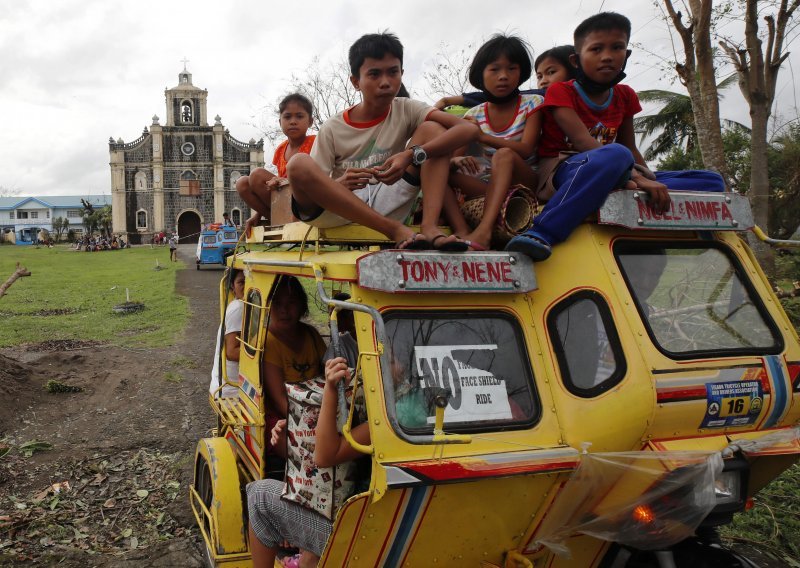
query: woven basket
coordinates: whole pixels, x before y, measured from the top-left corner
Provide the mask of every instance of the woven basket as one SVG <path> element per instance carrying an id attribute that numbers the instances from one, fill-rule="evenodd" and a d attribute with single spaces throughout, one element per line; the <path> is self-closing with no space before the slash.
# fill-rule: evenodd
<path id="1" fill-rule="evenodd" d="M 503 203 L 492 233 L 492 248 L 501 248 L 513 237 L 520 234 L 529 229 L 532 224 L 534 215 L 536 211 L 537 202 L 534 192 L 525 186 L 521 185 L 515 185 L 510 188 Z M 467 201 L 461 206 L 461 210 L 468 224 L 474 229 L 483 218 L 484 204 L 485 198 L 475 198 Z"/>

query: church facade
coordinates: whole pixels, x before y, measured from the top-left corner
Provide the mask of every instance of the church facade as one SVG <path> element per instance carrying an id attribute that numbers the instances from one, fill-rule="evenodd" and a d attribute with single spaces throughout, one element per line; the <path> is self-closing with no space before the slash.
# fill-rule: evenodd
<path id="1" fill-rule="evenodd" d="M 224 126 L 219 115 L 215 117 L 213 126 L 209 126 L 207 118 L 207 90 L 192 85 L 192 75 L 184 67 L 176 87 L 165 90 L 166 106 L 166 120 L 163 126 L 158 116 L 153 117 L 149 130 L 146 126 L 141 136 L 132 142 L 109 139 L 113 228 L 114 233 L 127 235 L 131 242 L 149 242 L 153 235 L 161 232 L 178 233 L 181 242 L 196 242 L 201 229 L 205 224 L 222 221 L 223 212 L 228 212 L 235 224 L 242 225 L 251 211 L 234 189 L 236 178 L 264 165 L 263 140 L 244 142 L 235 139 Z"/>

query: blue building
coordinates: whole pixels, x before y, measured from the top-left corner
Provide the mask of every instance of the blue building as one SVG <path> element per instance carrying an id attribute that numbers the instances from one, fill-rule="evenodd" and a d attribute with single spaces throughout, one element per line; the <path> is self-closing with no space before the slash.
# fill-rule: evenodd
<path id="1" fill-rule="evenodd" d="M 69 228 L 75 232 L 76 238 L 83 234 L 83 207 L 81 198 L 99 209 L 112 203 L 111 195 L 78 195 L 73 196 L 22 196 L 0 197 L 0 236 L 2 240 L 14 242 L 21 245 L 27 245 L 36 243 L 38 233 L 43 229 L 52 232 L 52 224 L 53 220 L 60 217 L 68 220 L 70 224 Z"/>

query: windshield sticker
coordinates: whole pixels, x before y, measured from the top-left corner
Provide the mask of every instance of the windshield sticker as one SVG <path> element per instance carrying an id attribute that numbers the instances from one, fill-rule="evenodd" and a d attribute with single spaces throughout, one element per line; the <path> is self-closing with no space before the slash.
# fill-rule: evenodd
<path id="1" fill-rule="evenodd" d="M 470 366 L 463 361 L 470 353 L 480 350 L 497 351 L 497 344 L 482 345 L 424 346 L 415 346 L 415 362 L 417 374 L 421 378 L 420 385 L 426 395 L 434 393 L 431 389 L 442 388 L 450 391 L 444 417 L 446 423 L 454 423 L 511 419 L 512 415 L 507 392 L 505 380 L 497 377 L 489 371 Z M 432 415 L 427 418 L 427 422 L 432 425 L 435 421 L 434 406 L 430 405 Z M 454 354 L 461 352 L 461 358 Z"/>
<path id="2" fill-rule="evenodd" d="M 763 407 L 763 398 L 762 383 L 757 380 L 706 383 L 707 404 L 706 413 L 700 428 L 719 428 L 749 425 L 754 423 L 758 417 Z"/>

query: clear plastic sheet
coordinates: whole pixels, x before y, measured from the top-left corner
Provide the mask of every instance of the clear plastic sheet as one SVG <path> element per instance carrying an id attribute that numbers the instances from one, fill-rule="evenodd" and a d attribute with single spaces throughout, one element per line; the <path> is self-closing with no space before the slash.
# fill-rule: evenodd
<path id="1" fill-rule="evenodd" d="M 735 436 L 731 436 L 731 442 L 729 448 L 734 449 L 738 448 L 745 454 L 754 454 L 771 453 L 775 454 L 788 453 L 798 453 L 800 450 L 800 426 L 796 427 L 781 429 L 754 439 L 736 439 Z"/>
<path id="2" fill-rule="evenodd" d="M 548 547 L 559 555 L 571 556 L 565 542 L 573 535 L 584 534 L 644 550 L 664 549 L 690 536 L 715 505 L 715 479 L 724 468 L 720 452 L 699 452 L 681 451 L 641 452 L 583 453 L 578 467 L 560 491 L 536 536 L 535 542 Z"/>

